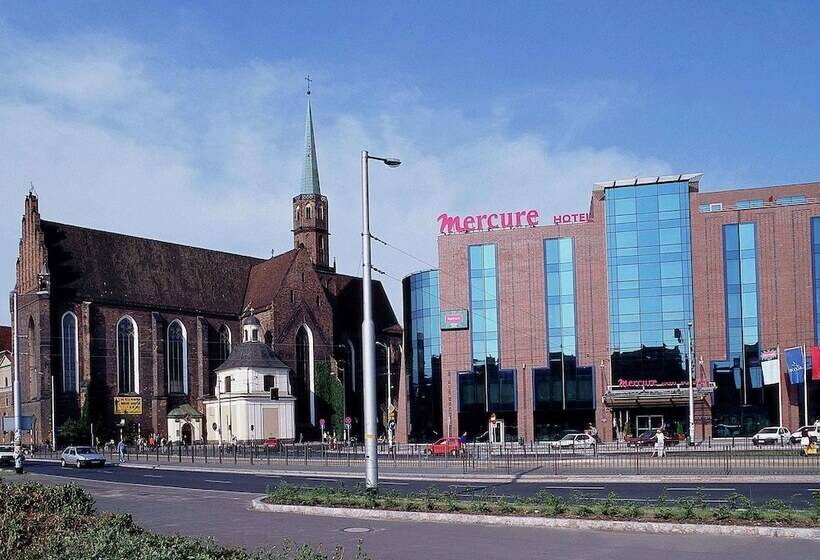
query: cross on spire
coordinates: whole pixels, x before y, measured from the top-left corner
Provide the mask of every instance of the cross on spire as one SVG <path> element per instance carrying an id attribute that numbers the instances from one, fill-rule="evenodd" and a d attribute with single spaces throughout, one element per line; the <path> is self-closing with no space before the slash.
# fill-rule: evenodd
<path id="1" fill-rule="evenodd" d="M 307 95 L 309 96 L 311 93 L 311 82 L 314 81 L 310 78 L 310 74 L 305 77 L 305 81 L 307 82 Z"/>

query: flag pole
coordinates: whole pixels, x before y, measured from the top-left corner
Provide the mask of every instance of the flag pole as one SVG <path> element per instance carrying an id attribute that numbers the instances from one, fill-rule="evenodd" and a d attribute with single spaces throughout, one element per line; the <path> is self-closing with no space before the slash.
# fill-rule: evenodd
<path id="1" fill-rule="evenodd" d="M 779 427 L 783 426 L 782 401 L 782 374 L 778 366 L 778 397 L 779 419 Z M 779 364 L 780 354 L 780 348 L 778 344 L 777 349 L 777 359 Z"/>
<path id="2" fill-rule="evenodd" d="M 805 421 L 804 425 L 809 425 L 808 408 L 808 379 L 807 366 L 806 351 L 806 347 L 804 344 L 802 350 L 803 357 L 804 390 L 804 415 Z"/>

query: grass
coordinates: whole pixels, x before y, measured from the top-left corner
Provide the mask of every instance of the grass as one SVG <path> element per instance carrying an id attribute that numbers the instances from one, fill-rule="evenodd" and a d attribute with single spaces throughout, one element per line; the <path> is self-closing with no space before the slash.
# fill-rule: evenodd
<path id="1" fill-rule="evenodd" d="M 715 506 L 705 503 L 702 495 L 669 501 L 664 494 L 654 503 L 650 504 L 620 500 L 613 492 L 602 500 L 593 501 L 581 494 L 564 497 L 547 492 L 541 492 L 532 497 L 476 495 L 473 499 L 464 499 L 450 493 L 443 493 L 431 488 L 423 492 L 405 494 L 389 491 L 376 494 L 362 489 L 350 490 L 341 487 L 307 488 L 284 484 L 268 489 L 266 501 L 275 504 L 355 508 L 418 512 L 461 513 L 467 514 L 598 519 L 630 521 L 664 521 L 669 522 L 807 527 L 817 527 L 820 522 L 820 492 L 814 492 L 814 506 L 808 510 L 797 510 L 777 499 L 760 505 L 753 504 L 749 498 L 740 494 L 732 494 L 726 502 Z"/>
<path id="2" fill-rule="evenodd" d="M 341 560 L 346 557 L 342 548 L 338 546 L 329 554 L 307 545 L 297 545 L 285 539 L 280 546 L 252 551 L 241 548 L 220 546 L 211 539 L 203 539 L 174 535 L 159 535 L 143 529 L 134 523 L 130 515 L 99 513 L 95 510 L 93 499 L 84 489 L 73 483 L 57 486 L 48 486 L 31 482 L 10 484 L 0 479 L 0 556 L 5 560 L 74 560 L 78 557 L 111 560 Z M 353 560 L 368 560 L 360 543 Z"/>

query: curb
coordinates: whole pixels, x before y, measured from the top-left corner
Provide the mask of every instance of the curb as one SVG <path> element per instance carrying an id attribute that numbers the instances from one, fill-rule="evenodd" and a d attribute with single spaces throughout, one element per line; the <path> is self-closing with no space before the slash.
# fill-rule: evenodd
<path id="1" fill-rule="evenodd" d="M 452 513 L 409 512 L 403 511 L 269 504 L 263 502 L 264 496 L 252 500 L 251 509 L 258 511 L 369 520 L 390 521 L 403 521 L 454 524 L 563 529 L 660 534 L 707 535 L 805 539 L 820 540 L 820 529 L 808 528 L 735 525 L 720 525 L 654 522 L 593 520 L 566 518 L 547 518 L 520 516 L 498 516 Z"/>

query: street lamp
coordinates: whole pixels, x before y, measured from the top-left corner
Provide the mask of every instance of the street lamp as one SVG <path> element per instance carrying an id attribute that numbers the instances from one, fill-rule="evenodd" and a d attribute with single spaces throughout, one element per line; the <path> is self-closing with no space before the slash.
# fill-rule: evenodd
<path id="1" fill-rule="evenodd" d="M 22 454 L 22 434 L 21 425 L 22 419 L 20 373 L 20 365 L 18 342 L 18 294 L 15 289 L 12 293 L 13 297 L 13 311 L 14 315 L 13 328 L 14 377 L 13 384 L 14 415 L 15 421 L 14 449 L 16 454 Z M 17 456 L 14 461 L 17 462 Z"/>
<path id="2" fill-rule="evenodd" d="M 375 334 L 372 316 L 371 239 L 369 223 L 369 183 L 368 164 L 371 159 L 381 161 L 390 167 L 397 167 L 401 163 L 399 159 L 371 156 L 365 149 L 361 153 L 362 193 L 362 239 L 363 261 L 363 313 L 362 336 L 364 385 L 363 389 L 365 454 L 366 462 L 366 489 L 377 490 L 378 486 L 377 412 L 375 383 Z"/>
<path id="3" fill-rule="evenodd" d="M 690 444 L 694 444 L 695 440 L 694 415 L 694 401 L 692 371 L 693 366 L 692 361 L 693 357 L 692 336 L 692 321 L 688 322 L 687 339 L 687 359 L 688 365 L 687 369 L 689 385 L 688 389 L 689 411 L 689 438 Z"/>

